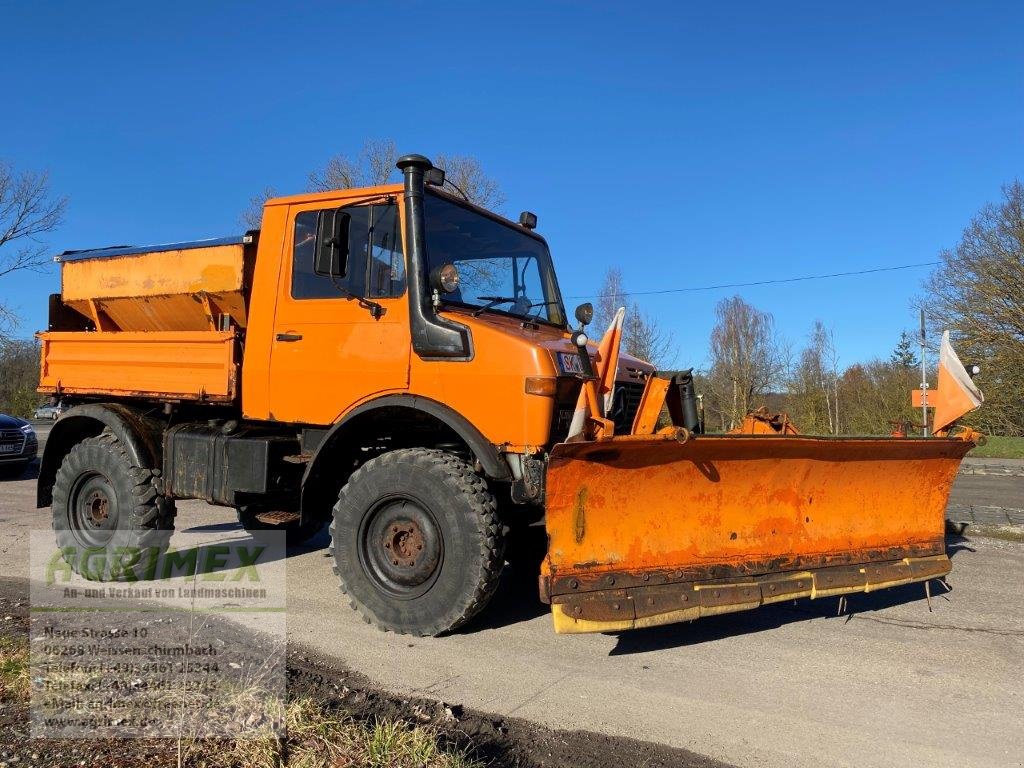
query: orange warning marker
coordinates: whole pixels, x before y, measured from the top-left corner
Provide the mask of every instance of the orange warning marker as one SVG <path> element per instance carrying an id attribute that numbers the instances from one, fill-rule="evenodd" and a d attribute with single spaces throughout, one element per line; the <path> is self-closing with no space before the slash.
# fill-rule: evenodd
<path id="1" fill-rule="evenodd" d="M 967 371 L 953 349 L 949 337 L 949 331 L 944 331 L 940 346 L 937 389 L 928 391 L 927 401 L 923 403 L 921 390 L 914 390 L 912 394 L 912 405 L 919 409 L 923 404 L 934 409 L 932 424 L 933 434 L 940 436 L 944 436 L 959 418 L 980 406 L 984 400 L 981 390 L 975 385 Z"/>

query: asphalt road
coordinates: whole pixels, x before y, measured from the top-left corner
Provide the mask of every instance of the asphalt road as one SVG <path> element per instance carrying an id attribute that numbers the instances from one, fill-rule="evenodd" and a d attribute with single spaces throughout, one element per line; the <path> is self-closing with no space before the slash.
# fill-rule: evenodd
<path id="1" fill-rule="evenodd" d="M 1024 544 L 990 539 L 951 541 L 953 593 L 933 597 L 929 613 L 920 584 L 850 598 L 847 614 L 836 616 L 836 598 L 700 620 L 694 623 L 614 635 L 555 636 L 544 606 L 536 600 L 533 574 L 508 573 L 489 611 L 465 632 L 442 639 L 422 639 L 378 633 L 350 611 L 339 593 L 322 547 L 291 551 L 288 561 L 289 637 L 337 657 L 387 687 L 563 728 L 580 728 L 674 745 L 742 766 L 1024 766 Z M 0 576 L 26 574 L 28 531 L 49 526 L 49 511 L 34 509 L 34 482 L 27 479 L 0 484 Z M 232 513 L 197 502 L 179 503 L 178 530 L 199 526 L 233 532 Z M 995 501 L 1005 505 L 1007 497 L 993 490 Z M 1020 478 L 1004 478 L 1020 488 Z"/>

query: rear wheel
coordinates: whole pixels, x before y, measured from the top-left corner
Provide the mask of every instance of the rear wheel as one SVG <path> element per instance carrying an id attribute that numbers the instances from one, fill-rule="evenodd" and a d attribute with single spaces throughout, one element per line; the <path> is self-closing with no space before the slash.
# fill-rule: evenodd
<path id="1" fill-rule="evenodd" d="M 343 591 L 349 596 L 351 605 L 379 629 L 424 636 L 441 634 L 462 626 L 486 606 L 497 586 L 503 562 L 504 539 L 494 499 L 485 482 L 466 462 L 444 451 L 427 449 L 402 449 L 377 456 L 358 469 L 340 491 L 331 526 L 331 552 Z"/>
<path id="2" fill-rule="evenodd" d="M 122 443 L 110 432 L 86 439 L 74 446 L 64 459 L 56 475 L 52 496 L 53 525 L 58 545 L 75 571 L 92 580 L 110 580 L 118 578 L 131 563 L 138 560 L 144 552 L 165 549 L 173 531 L 175 510 L 173 501 L 159 495 L 152 481 L 152 471 L 134 464 Z"/>

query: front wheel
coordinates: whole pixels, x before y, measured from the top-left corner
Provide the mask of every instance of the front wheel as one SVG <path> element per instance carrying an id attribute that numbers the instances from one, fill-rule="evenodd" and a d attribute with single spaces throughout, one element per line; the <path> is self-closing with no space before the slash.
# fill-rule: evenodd
<path id="1" fill-rule="evenodd" d="M 358 469 L 339 493 L 331 525 L 331 552 L 343 591 L 366 621 L 381 629 L 424 636 L 441 634 L 460 627 L 483 609 L 495 592 L 503 563 L 504 538 L 494 498 L 483 479 L 466 462 L 447 452 L 429 449 L 402 449 L 379 455 Z"/>

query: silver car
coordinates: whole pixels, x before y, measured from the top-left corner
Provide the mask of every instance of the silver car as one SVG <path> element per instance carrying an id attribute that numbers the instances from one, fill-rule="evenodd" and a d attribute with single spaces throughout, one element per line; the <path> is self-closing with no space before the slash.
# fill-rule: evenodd
<path id="1" fill-rule="evenodd" d="M 46 419 L 55 420 L 60 416 L 64 409 L 62 404 L 53 405 L 47 404 L 38 407 L 35 412 L 33 418 L 38 419 Z"/>

